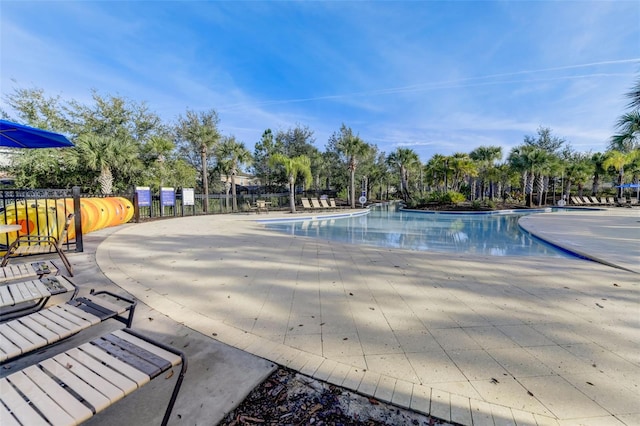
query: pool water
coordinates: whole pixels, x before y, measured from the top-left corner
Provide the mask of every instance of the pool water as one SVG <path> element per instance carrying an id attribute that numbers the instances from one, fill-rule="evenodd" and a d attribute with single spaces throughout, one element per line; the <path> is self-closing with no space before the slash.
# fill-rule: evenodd
<path id="1" fill-rule="evenodd" d="M 306 236 L 347 243 L 362 244 L 388 248 L 397 248 L 411 250 L 498 256 L 533 256 L 572 257 L 572 255 L 540 240 L 533 237 L 518 226 L 518 219 L 528 213 L 488 214 L 427 214 L 419 212 L 400 211 L 393 206 L 374 206 L 369 214 L 353 217 L 264 223 L 267 229 L 299 236 Z"/>

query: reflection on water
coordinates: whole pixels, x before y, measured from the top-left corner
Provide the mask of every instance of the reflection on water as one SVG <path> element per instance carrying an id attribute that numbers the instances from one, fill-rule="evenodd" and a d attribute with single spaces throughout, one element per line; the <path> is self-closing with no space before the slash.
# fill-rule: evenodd
<path id="1" fill-rule="evenodd" d="M 539 256 L 570 257 L 566 253 L 531 237 L 520 229 L 517 223 L 522 214 L 486 215 L 464 214 L 429 214 L 397 211 L 394 207 L 381 206 L 372 208 L 370 214 L 356 217 L 309 221 L 270 223 L 265 224 L 266 228 L 295 235 L 315 237 L 328 240 L 401 249 L 500 256 Z"/>

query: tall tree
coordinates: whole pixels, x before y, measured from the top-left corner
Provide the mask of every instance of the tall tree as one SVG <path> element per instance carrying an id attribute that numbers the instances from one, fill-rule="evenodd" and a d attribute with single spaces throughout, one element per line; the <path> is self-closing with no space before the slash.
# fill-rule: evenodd
<path id="1" fill-rule="evenodd" d="M 231 176 L 232 205 L 232 211 L 236 212 L 238 209 L 237 202 L 236 183 L 235 179 L 240 167 L 243 165 L 249 165 L 252 159 L 251 154 L 246 148 L 244 144 L 240 142 L 238 142 L 234 136 L 224 137 L 223 142 L 217 147 L 216 152 L 217 159 L 219 164 L 224 164 L 226 174 Z"/>
<path id="2" fill-rule="evenodd" d="M 622 198 L 623 188 L 619 187 L 624 183 L 625 166 L 633 161 L 633 154 L 615 150 L 611 150 L 606 153 L 606 157 L 603 163 L 603 168 L 613 168 L 618 174 L 618 181 L 619 191 L 618 196 Z"/>
<path id="3" fill-rule="evenodd" d="M 409 181 L 408 170 L 414 166 L 419 165 L 419 157 L 413 150 L 406 148 L 398 148 L 387 157 L 387 164 L 399 172 L 401 185 L 402 200 L 407 201 L 411 199 L 411 195 L 409 191 Z"/>
<path id="4" fill-rule="evenodd" d="M 306 156 L 302 155 L 292 158 L 282 154 L 276 153 L 270 157 L 270 163 L 274 166 L 282 166 L 288 179 L 290 199 L 290 212 L 295 214 L 295 188 L 297 179 L 299 175 L 302 175 L 303 181 L 308 188 L 312 180 L 311 165 L 310 159 Z"/>
<path id="5" fill-rule="evenodd" d="M 190 154 L 199 154 L 200 160 L 200 168 L 202 177 L 203 197 L 203 211 L 207 214 L 209 206 L 208 197 L 209 192 L 208 171 L 208 158 L 219 142 L 221 136 L 218 129 L 219 119 L 217 112 L 213 110 L 198 113 L 187 109 L 186 115 L 178 117 L 178 122 L 176 128 L 176 134 L 183 152 L 190 158 Z"/>
<path id="6" fill-rule="evenodd" d="M 283 149 L 280 142 L 276 141 L 272 132 L 271 129 L 266 129 L 263 133 L 260 141 L 255 144 L 253 158 L 253 170 L 255 175 L 260 179 L 261 183 L 268 193 L 276 189 L 274 183 L 276 181 L 273 170 L 269 163 L 270 156 L 276 153 L 283 153 Z"/>
<path id="7" fill-rule="evenodd" d="M 372 148 L 362 140 L 358 135 L 354 135 L 352 129 L 343 123 L 338 133 L 334 133 L 330 139 L 330 144 L 334 144 L 337 152 L 349 173 L 350 200 L 351 208 L 356 208 L 355 181 L 356 170 L 360 161 L 367 153 Z"/>
<path id="8" fill-rule="evenodd" d="M 609 149 L 628 153 L 640 147 L 640 109 L 636 109 L 622 115 L 617 121 L 616 126 L 619 132 L 612 137 L 609 145 Z"/>
<path id="9" fill-rule="evenodd" d="M 106 136 L 99 136 L 92 134 L 85 134 L 76 139 L 76 151 L 79 157 L 78 164 L 84 165 L 89 171 L 97 171 L 99 174 L 97 178 L 101 193 L 105 195 L 114 193 L 114 170 L 121 174 L 126 174 L 136 168 L 139 164 L 139 152 L 137 146 L 131 140 L 123 139 L 118 139 Z"/>
<path id="10" fill-rule="evenodd" d="M 490 173 L 490 169 L 494 167 L 496 162 L 502 159 L 502 148 L 498 146 L 480 146 L 472 151 L 468 156 L 478 164 L 478 174 L 480 182 L 480 198 L 484 200 L 485 190 L 487 183 L 492 187 L 492 182 L 488 181 L 488 174 Z M 491 188 L 490 191 L 490 198 L 493 198 L 493 193 Z"/>

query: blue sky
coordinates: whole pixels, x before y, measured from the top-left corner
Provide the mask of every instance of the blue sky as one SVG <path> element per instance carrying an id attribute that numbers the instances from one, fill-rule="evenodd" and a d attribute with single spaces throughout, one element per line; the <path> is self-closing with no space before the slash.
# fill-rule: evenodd
<path id="1" fill-rule="evenodd" d="M 235 136 L 252 150 L 265 129 L 284 130 L 300 125 L 313 129 L 318 149 L 324 150 L 328 137 L 344 123 L 387 154 L 399 147 L 413 148 L 425 162 L 433 155 L 468 152 L 481 145 L 502 145 L 505 155 L 527 135 L 535 135 L 539 126 L 550 127 L 555 135 L 565 139 L 578 151 L 604 151 L 628 100 L 624 96 L 640 76 L 640 1 L 465 1 L 305 2 L 273 1 L 221 2 L 191 1 L 0 1 L 0 90 L 2 97 L 18 88 L 41 88 L 48 95 L 90 103 L 92 89 L 103 95 L 115 95 L 145 103 L 168 123 L 187 110 L 218 110 L 222 134 Z M 2 98 L 0 108 L 11 112 Z"/>

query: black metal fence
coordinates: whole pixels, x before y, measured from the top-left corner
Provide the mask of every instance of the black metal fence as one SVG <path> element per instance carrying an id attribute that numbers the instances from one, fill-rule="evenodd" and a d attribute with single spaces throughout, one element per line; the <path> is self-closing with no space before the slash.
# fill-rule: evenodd
<path id="1" fill-rule="evenodd" d="M 35 233 L 59 238 L 65 219 L 70 212 L 75 214 L 72 230 L 63 243 L 67 251 L 83 252 L 83 221 L 81 203 L 82 195 L 78 186 L 71 189 L 0 189 L 0 224 L 16 224 L 22 227 L 19 231 L 0 235 L 0 252 L 5 251 L 17 235 L 23 235 Z M 132 221 L 138 222 L 166 218 L 213 214 L 240 213 L 254 211 L 258 200 L 266 201 L 270 211 L 285 211 L 289 209 L 289 193 L 253 194 L 236 194 L 236 209 L 233 208 L 233 200 L 231 194 L 211 194 L 205 199 L 204 194 L 189 194 L 180 189 L 171 194 L 171 202 L 166 202 L 161 193 L 149 191 L 143 203 L 140 202 L 138 190 L 123 194 L 113 194 L 109 197 L 124 197 L 132 203 L 134 210 Z M 299 197 L 327 195 L 327 193 L 308 192 L 295 195 Z M 94 195 L 86 195 L 86 197 L 97 197 Z M 300 200 L 296 200 L 296 204 L 300 205 Z M 334 193 L 328 195 L 335 198 Z"/>

